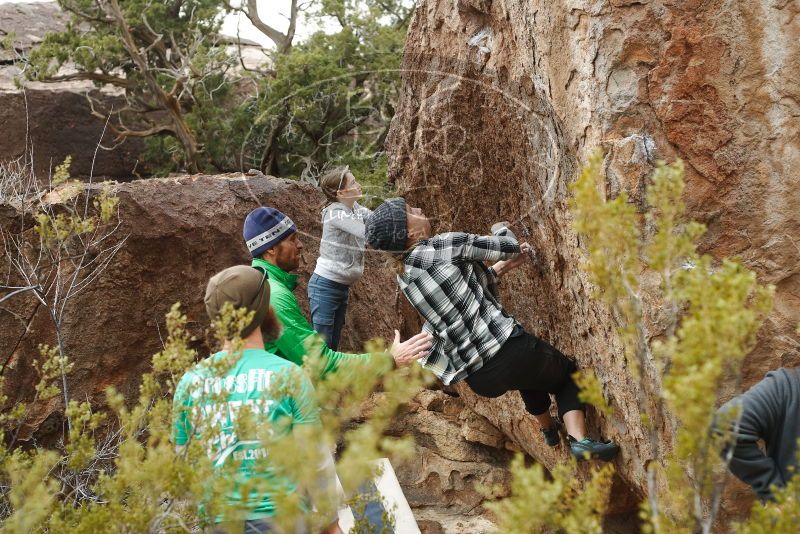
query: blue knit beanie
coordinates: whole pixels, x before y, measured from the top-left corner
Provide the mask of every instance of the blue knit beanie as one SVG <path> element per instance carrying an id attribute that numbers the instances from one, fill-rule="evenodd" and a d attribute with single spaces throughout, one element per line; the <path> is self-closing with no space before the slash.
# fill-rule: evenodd
<path id="1" fill-rule="evenodd" d="M 394 252 L 402 252 L 406 249 L 407 230 L 406 201 L 399 197 L 386 200 L 374 210 L 365 222 L 365 237 L 368 244 L 375 249 Z"/>
<path id="2" fill-rule="evenodd" d="M 259 257 L 268 250 L 276 246 L 283 240 L 297 231 L 297 227 L 290 218 L 277 209 L 269 207 L 259 207 L 249 213 L 244 221 L 243 236 L 249 251 L 254 258 Z"/>

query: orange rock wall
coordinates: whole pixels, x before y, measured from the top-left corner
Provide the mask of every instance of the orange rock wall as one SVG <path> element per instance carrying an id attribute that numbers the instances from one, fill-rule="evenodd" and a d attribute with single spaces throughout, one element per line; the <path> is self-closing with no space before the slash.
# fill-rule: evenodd
<path id="1" fill-rule="evenodd" d="M 643 491 L 645 466 L 653 451 L 638 422 L 653 407 L 640 406 L 614 330 L 616 322 L 603 307 L 590 299 L 591 288 L 579 267 L 581 254 L 566 206 L 569 186 L 587 155 L 600 146 L 605 151 L 606 192 L 611 197 L 624 188 L 641 210 L 645 183 L 657 160 L 684 159 L 687 169 L 685 198 L 692 217 L 709 226 L 701 248 L 716 257 L 737 256 L 766 283 L 776 284 L 775 305 L 745 366 L 745 387 L 755 382 L 769 369 L 800 364 L 800 207 L 800 5 L 792 1 L 505 0 L 423 0 L 418 6 L 406 44 L 401 101 L 388 138 L 391 174 L 412 204 L 420 205 L 436 221 L 435 232 L 455 229 L 486 233 L 492 222 L 507 219 L 538 249 L 539 263 L 511 275 L 502 288 L 507 307 L 531 330 L 597 370 L 616 415 L 609 419 L 589 417 L 593 429 L 624 444 L 617 468 L 629 496 L 615 499 L 611 509 L 626 510 Z M 534 457 L 549 465 L 563 458 L 565 451 L 548 451 L 515 393 L 496 400 L 480 399 L 459 387 L 473 409 L 490 419 Z M 649 300 L 651 334 L 659 335 L 658 301 Z M 749 494 L 739 486 L 725 505 L 735 511 Z M 672 436 L 663 428 L 662 445 L 668 446 Z"/>

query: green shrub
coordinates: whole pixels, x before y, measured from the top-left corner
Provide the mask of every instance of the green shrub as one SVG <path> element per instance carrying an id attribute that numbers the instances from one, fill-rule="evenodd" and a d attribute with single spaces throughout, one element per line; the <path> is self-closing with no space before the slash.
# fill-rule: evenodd
<path id="1" fill-rule="evenodd" d="M 0 475 L 7 490 L 3 495 L 4 531 L 108 532 L 184 531 L 236 512 L 225 505 L 224 496 L 230 489 L 230 476 L 213 476 L 206 450 L 213 436 L 194 437 L 179 452 L 171 441 L 173 424 L 172 393 L 181 376 L 198 359 L 185 328 L 187 319 L 176 304 L 167 316 L 168 337 L 163 350 L 153 357 L 153 372 L 143 376 L 138 398 L 128 403 L 117 391 L 108 391 L 109 414 L 95 412 L 88 403 L 69 403 L 71 428 L 58 449 L 0 450 Z M 297 486 L 297 492 L 284 494 L 284 479 L 257 480 L 240 491 L 277 493 L 278 525 L 288 526 L 301 514 L 315 528 L 321 528 L 335 510 L 323 506 L 336 500 L 331 495 L 320 495 L 317 481 L 321 450 L 313 444 L 335 444 L 340 437 L 345 445 L 337 466 L 342 483 L 349 495 L 373 474 L 369 461 L 386 455 L 398 461 L 414 452 L 411 438 L 396 439 L 383 436 L 383 432 L 399 405 L 411 399 L 425 383 L 419 367 L 395 371 L 379 340 L 367 347 L 373 356 L 368 362 L 343 365 L 331 379 L 315 380 L 316 397 L 322 408 L 322 427 L 299 427 L 276 441 L 281 429 L 254 420 L 252 411 L 244 410 L 236 419 L 235 433 L 240 436 L 253 436 L 270 443 L 269 466 Z M 47 350 L 38 391 L 58 390 L 58 353 Z M 247 314 L 228 308 L 214 328 L 225 339 L 249 322 Z M 380 385 L 382 392 L 365 423 L 345 432 L 342 425 L 359 415 L 364 400 Z M 271 384 L 271 398 L 297 390 L 297 375 Z M 235 343 L 230 355 L 212 370 L 222 375 L 241 353 Z M 311 377 L 320 376 L 313 351 L 301 370 Z M 210 416 L 197 411 L 192 422 L 194 427 L 211 425 Z M 17 412 L 2 417 L 7 429 L 24 422 Z M 303 508 L 302 498 L 311 494 L 318 508 L 312 514 Z M 236 470 L 235 461 L 224 469 Z M 111 442 L 102 435 L 116 437 Z"/>
<path id="2" fill-rule="evenodd" d="M 759 285 L 755 274 L 732 259 L 717 260 L 697 252 L 695 243 L 705 230 L 702 225 L 686 220 L 682 198 L 684 170 L 682 162 L 657 165 L 647 189 L 647 211 L 642 219 L 624 192 L 610 200 L 603 192 L 602 153 L 594 154 L 572 187 L 571 209 L 575 228 L 587 253 L 583 267 L 595 288 L 594 297 L 610 308 L 625 349 L 627 365 L 635 382 L 640 407 L 655 406 L 655 410 L 642 418 L 654 454 L 645 483 L 648 494 L 640 509 L 645 532 L 710 532 L 717 518 L 722 489 L 728 472 L 719 451 L 728 437 L 712 432 L 712 421 L 724 381 L 740 381 L 742 359 L 754 346 L 758 330 L 771 308 L 773 288 Z M 578 532 L 573 526 L 585 524 L 585 531 L 600 531 L 601 504 L 610 488 L 608 470 L 594 471 L 584 484 L 576 483 L 573 470 L 559 465 L 546 479 L 538 466 L 524 470 L 517 461 L 513 496 L 494 509 L 503 512 L 504 532 L 532 532 L 547 528 Z M 797 479 L 774 504 L 757 508 L 750 521 L 739 527 L 742 532 L 764 532 L 755 525 L 771 525 L 771 532 L 797 532 Z M 594 372 L 583 373 L 576 377 L 584 388 L 583 397 L 607 415 L 611 412 Z M 654 340 L 645 320 L 651 304 L 667 311 L 664 341 Z M 655 272 L 661 281 L 656 293 L 645 301 L 641 280 L 645 272 Z M 673 441 L 665 448 L 659 446 L 663 427 L 673 429 Z M 549 504 L 541 507 L 530 504 L 543 495 Z M 583 492 L 589 495 L 584 502 L 573 502 Z"/>

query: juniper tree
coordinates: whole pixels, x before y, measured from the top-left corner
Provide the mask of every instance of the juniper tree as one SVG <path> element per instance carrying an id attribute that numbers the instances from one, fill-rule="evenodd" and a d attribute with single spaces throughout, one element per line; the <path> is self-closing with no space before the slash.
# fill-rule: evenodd
<path id="1" fill-rule="evenodd" d="M 254 119 L 237 142 L 240 146 L 240 166 L 258 168 L 265 173 L 313 178 L 327 162 L 349 163 L 363 182 L 385 182 L 384 162 L 381 158 L 383 146 L 398 96 L 400 64 L 405 37 L 415 2 L 399 0 L 382 1 L 368 0 L 327 0 L 305 5 L 307 23 L 311 26 L 334 20 L 337 28 L 317 31 L 303 42 L 293 44 L 290 51 L 273 55 L 273 75 L 262 78 L 258 96 L 247 103 L 247 115 Z"/>
<path id="2" fill-rule="evenodd" d="M 178 145 L 160 144 L 174 152 L 173 157 L 180 165 L 194 173 L 204 166 L 203 145 L 198 140 L 198 129 L 192 127 L 192 115 L 200 108 L 211 108 L 205 113 L 212 113 L 229 89 L 228 73 L 234 63 L 218 34 L 222 3 L 218 0 L 58 0 L 58 5 L 71 16 L 65 31 L 46 34 L 42 43 L 25 58 L 20 58 L 25 78 L 46 82 L 89 80 L 99 87 L 123 93 L 126 102 L 123 108 L 106 108 L 100 99 L 86 93 L 93 115 L 105 121 L 110 115 L 109 127 L 119 141 L 129 137 L 165 137 L 174 140 Z M 67 65 L 76 72 L 64 72 L 60 69 Z"/>

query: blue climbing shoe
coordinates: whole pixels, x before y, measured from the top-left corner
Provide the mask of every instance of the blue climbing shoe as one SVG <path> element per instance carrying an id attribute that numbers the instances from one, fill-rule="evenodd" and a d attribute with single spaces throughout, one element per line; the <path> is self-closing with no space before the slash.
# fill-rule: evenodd
<path id="1" fill-rule="evenodd" d="M 588 437 L 579 441 L 575 440 L 572 436 L 568 436 L 571 452 L 574 457 L 579 460 L 598 459 L 604 461 L 610 461 L 619 453 L 619 446 L 611 441 L 598 441 Z"/>

